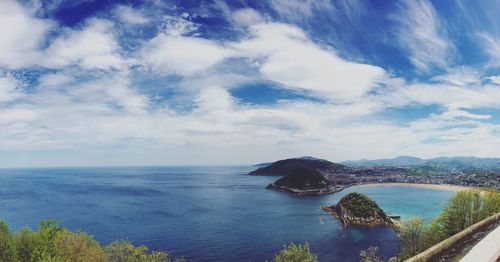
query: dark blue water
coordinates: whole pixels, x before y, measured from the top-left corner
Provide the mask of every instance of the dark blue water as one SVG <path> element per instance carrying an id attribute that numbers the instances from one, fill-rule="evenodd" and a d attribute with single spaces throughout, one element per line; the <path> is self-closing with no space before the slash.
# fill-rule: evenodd
<path id="1" fill-rule="evenodd" d="M 127 239 L 137 244 L 144 244 L 153 249 L 171 251 L 176 256 L 183 256 L 192 261 L 263 261 L 270 258 L 286 244 L 292 242 L 298 243 L 309 242 L 314 252 L 318 253 L 321 261 L 359 261 L 359 251 L 375 245 L 380 247 L 381 254 L 387 257 L 395 254 L 399 245 L 393 230 L 387 228 L 367 229 L 356 227 L 343 228 L 337 220 L 320 210 L 318 206 L 335 204 L 347 192 L 358 191 L 375 199 L 381 207 L 392 213 L 406 217 L 419 215 L 429 220 L 438 214 L 443 205 L 454 193 L 449 191 L 409 187 L 387 186 L 354 187 L 337 194 L 317 197 L 297 197 L 284 193 L 267 190 L 263 187 L 277 178 L 273 177 L 253 177 L 245 175 L 252 167 L 122 167 L 120 168 L 10 169 L 0 170 L 0 217 L 8 222 L 12 230 L 18 230 L 25 225 L 35 229 L 41 219 L 57 218 L 63 221 L 63 225 L 73 229 L 81 229 L 94 235 L 103 245 L 115 239 Z"/>

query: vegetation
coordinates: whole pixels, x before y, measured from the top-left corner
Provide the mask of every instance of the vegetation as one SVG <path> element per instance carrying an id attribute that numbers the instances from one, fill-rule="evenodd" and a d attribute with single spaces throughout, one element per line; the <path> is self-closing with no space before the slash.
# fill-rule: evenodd
<path id="1" fill-rule="evenodd" d="M 304 190 L 318 189 L 322 189 L 328 187 L 330 183 L 321 173 L 313 169 L 304 167 L 301 167 L 296 169 L 290 174 L 284 177 L 277 180 L 274 184 L 276 186 Z"/>
<path id="2" fill-rule="evenodd" d="M 490 216 L 500 212 L 500 193 L 492 191 L 467 190 L 458 192 L 454 197 L 450 199 L 445 207 L 438 217 L 432 221 L 431 225 L 426 225 L 422 219 L 418 217 L 412 218 L 402 223 L 399 234 L 401 245 L 401 251 L 397 259 L 402 261 L 415 255 L 425 250 L 443 240 Z M 363 261 L 380 261 L 376 253 L 376 249 L 369 249 L 361 252 L 360 255 Z"/>
<path id="3" fill-rule="evenodd" d="M 86 261 L 101 262 L 170 262 L 172 260 L 169 254 L 164 252 L 149 252 L 146 246 L 135 246 L 126 241 L 116 241 L 107 246 L 103 247 L 89 235 L 83 232 L 74 232 L 60 226 L 58 222 L 54 220 L 49 220 L 40 222 L 39 230 L 35 231 L 25 228 L 13 234 L 9 230 L 8 225 L 4 222 L 0 220 L 0 261 L 19 262 L 82 262 Z M 186 261 L 183 259 L 175 259 L 172 261 L 179 262 Z"/>
<path id="4" fill-rule="evenodd" d="M 296 245 L 292 243 L 288 246 L 284 246 L 283 250 L 280 251 L 275 257 L 273 261 L 274 262 L 316 262 L 318 261 L 317 256 L 311 253 L 310 250 L 308 243 L 307 243 L 303 245 Z"/>
<path id="5" fill-rule="evenodd" d="M 363 218 L 370 217 L 375 217 L 383 215 L 384 213 L 381 208 L 377 205 L 375 201 L 364 195 L 354 192 L 350 193 L 342 198 L 337 205 L 341 205 L 342 206 L 355 216 Z"/>

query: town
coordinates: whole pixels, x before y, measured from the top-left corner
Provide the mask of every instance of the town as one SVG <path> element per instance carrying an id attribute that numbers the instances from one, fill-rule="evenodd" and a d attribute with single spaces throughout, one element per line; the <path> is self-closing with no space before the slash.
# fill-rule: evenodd
<path id="1" fill-rule="evenodd" d="M 468 171 L 454 170 L 442 171 L 434 173 L 428 172 L 422 172 L 422 168 L 410 167 L 373 167 L 369 168 L 359 168 L 348 174 L 335 174 L 328 177 L 330 181 L 338 185 L 346 185 L 370 183 L 406 183 L 429 184 L 446 184 L 472 187 L 491 188 L 500 190 L 500 172 L 492 170 L 466 170 Z"/>

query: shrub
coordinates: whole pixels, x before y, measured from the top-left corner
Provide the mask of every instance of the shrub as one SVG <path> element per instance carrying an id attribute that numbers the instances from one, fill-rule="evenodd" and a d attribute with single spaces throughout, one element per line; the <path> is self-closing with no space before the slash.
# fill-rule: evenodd
<path id="1" fill-rule="evenodd" d="M 419 217 L 414 217 L 416 218 L 411 218 L 406 221 L 402 223 L 399 234 L 399 238 L 402 246 L 401 256 L 404 258 L 408 258 L 418 253 L 423 249 L 424 245 L 424 241 L 425 226 L 423 220 Z"/>
<path id="2" fill-rule="evenodd" d="M 106 262 L 107 260 L 104 251 L 97 241 L 96 241 L 89 235 L 85 233 L 81 232 L 72 232 L 64 228 L 57 236 L 55 240 L 55 245 L 56 249 L 57 257 L 62 258 L 68 262 L 83 262 L 87 261 L 100 262 Z"/>
<path id="3" fill-rule="evenodd" d="M 284 247 L 275 257 L 273 261 L 276 262 L 316 262 L 318 261 L 317 256 L 311 253 L 310 250 L 309 244 L 307 243 L 303 245 L 296 245 L 292 243 L 288 246 L 284 246 Z"/>
<path id="4" fill-rule="evenodd" d="M 40 224 L 39 230 L 34 233 L 35 245 L 34 249 L 32 253 L 32 258 L 36 261 L 53 261 L 56 257 L 56 250 L 55 241 L 58 235 L 61 231 L 58 220 L 43 220 Z"/>
<path id="5" fill-rule="evenodd" d="M 115 241 L 105 247 L 105 250 L 107 257 L 110 262 L 170 262 L 171 260 L 169 253 L 156 251 L 148 254 L 148 248 L 144 246 L 134 246 L 131 242 L 127 241 Z M 186 261 L 183 259 L 175 259 L 176 262 L 181 262 Z"/>
<path id="6" fill-rule="evenodd" d="M 10 233 L 8 225 L 3 221 L 0 220 L 0 261 L 13 261 L 15 260 L 16 254 L 14 245 L 12 237 Z"/>
<path id="7" fill-rule="evenodd" d="M 33 231 L 25 227 L 26 228 L 23 228 L 13 236 L 14 245 L 16 249 L 17 257 L 18 260 L 22 262 L 30 262 L 35 261 L 32 256 L 32 254 L 35 248 L 36 242 Z"/>

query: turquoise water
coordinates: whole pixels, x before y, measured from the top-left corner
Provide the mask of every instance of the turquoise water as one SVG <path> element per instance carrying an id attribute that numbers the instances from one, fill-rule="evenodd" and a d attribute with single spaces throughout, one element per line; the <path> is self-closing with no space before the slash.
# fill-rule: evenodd
<path id="1" fill-rule="evenodd" d="M 153 249 L 170 251 L 177 256 L 183 256 L 192 261 L 263 261 L 271 258 L 284 244 L 309 242 L 314 252 L 318 253 L 320 261 L 359 261 L 359 251 L 375 245 L 380 247 L 381 255 L 388 257 L 394 255 L 398 249 L 398 242 L 395 233 L 390 229 L 383 227 L 372 229 L 353 227 L 343 228 L 338 221 L 319 209 L 320 205 L 333 205 L 345 194 L 356 191 L 369 195 L 384 209 L 393 214 L 408 217 L 418 215 L 429 221 L 439 213 L 443 205 L 454 193 L 449 191 L 424 188 L 392 186 L 353 187 L 333 195 L 301 197 L 267 190 L 263 187 L 277 178 L 273 177 L 256 177 L 244 175 L 253 167 L 118 167 L 112 168 L 5 169 L 0 171 L 0 217 L 8 222 L 12 230 L 19 230 L 23 225 L 35 228 L 41 219 L 57 218 L 63 221 L 63 225 L 73 229 L 81 229 L 94 235 L 96 239 L 105 244 L 115 239 L 127 239 L 137 244 L 145 244 Z"/>

